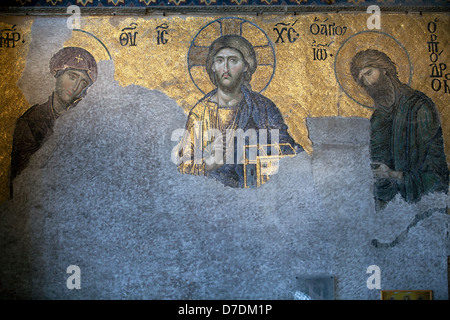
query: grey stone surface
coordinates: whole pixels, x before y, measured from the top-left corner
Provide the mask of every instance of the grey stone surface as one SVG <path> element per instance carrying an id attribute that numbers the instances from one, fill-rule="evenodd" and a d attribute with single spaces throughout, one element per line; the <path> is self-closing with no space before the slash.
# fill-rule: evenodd
<path id="1" fill-rule="evenodd" d="M 113 79 L 114 70 L 111 62 L 99 62 L 99 80 L 80 104 L 57 121 L 54 134 L 34 156 L 26 170 L 15 180 L 15 197 L 0 207 L 0 265 L 1 297 L 44 299 L 294 299 L 297 277 L 332 276 L 336 278 L 335 299 L 379 299 L 380 291 L 367 289 L 367 266 L 374 265 L 381 267 L 381 289 L 432 289 L 435 299 L 447 299 L 446 266 L 446 238 L 449 216 L 438 210 L 409 229 L 401 241 L 391 247 L 374 247 L 371 240 L 389 243 L 412 223 L 416 215 L 432 208 L 445 208 L 448 198 L 443 194 L 428 195 L 419 204 L 409 205 L 397 198 L 383 211 L 376 213 L 371 195 L 371 176 L 368 151 L 368 121 L 364 119 L 328 118 L 307 120 L 315 151 L 309 156 L 305 151 L 293 158 L 282 159 L 278 173 L 259 189 L 233 189 L 207 178 L 179 174 L 169 156 L 177 141 L 171 141 L 172 131 L 184 127 L 186 116 L 175 102 L 162 93 L 136 86 L 120 87 Z M 69 290 L 66 286 L 68 265 L 78 265 L 81 270 L 81 290 Z"/>
<path id="2" fill-rule="evenodd" d="M 38 104 L 46 102 L 49 96 L 54 89 L 55 83 L 55 77 L 50 73 L 49 62 L 52 56 L 63 47 L 64 42 L 71 37 L 72 31 L 67 28 L 67 18 L 61 17 L 47 17 L 38 17 L 34 20 L 31 31 L 33 35 L 28 51 L 26 59 L 26 66 L 18 83 L 18 85 L 30 105 Z"/>
<path id="3" fill-rule="evenodd" d="M 315 146 L 328 145 L 335 145 L 367 146 L 370 139 L 369 120 L 355 117 L 318 117 L 316 118 L 307 118 L 307 124 L 310 137 Z"/>

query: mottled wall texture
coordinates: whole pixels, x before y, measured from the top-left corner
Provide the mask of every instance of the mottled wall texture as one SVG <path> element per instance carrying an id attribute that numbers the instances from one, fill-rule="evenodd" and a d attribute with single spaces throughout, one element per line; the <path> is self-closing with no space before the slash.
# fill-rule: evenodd
<path id="1" fill-rule="evenodd" d="M 247 14 L 93 15 L 0 15 L 0 247 L 0 294 L 1 298 L 62 299 L 289 299 L 326 297 L 305 291 L 298 279 L 332 279 L 332 292 L 326 294 L 333 299 L 381 299 L 381 290 L 431 290 L 433 299 L 448 299 L 447 258 L 450 254 L 448 199 L 450 151 L 450 14 L 444 10 L 417 12 L 381 12 L 380 16 L 365 11 Z M 80 288 L 69 289 L 67 267 L 74 265 L 81 269 Z"/>

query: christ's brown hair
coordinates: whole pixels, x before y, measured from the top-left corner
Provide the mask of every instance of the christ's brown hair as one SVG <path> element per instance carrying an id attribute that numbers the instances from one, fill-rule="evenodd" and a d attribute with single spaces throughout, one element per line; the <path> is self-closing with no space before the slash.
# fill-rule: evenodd
<path id="1" fill-rule="evenodd" d="M 249 41 L 241 36 L 237 35 L 225 35 L 218 38 L 211 44 L 206 61 L 206 70 L 210 78 L 214 85 L 217 85 L 212 66 L 214 62 L 214 58 L 219 51 L 226 48 L 230 48 L 238 51 L 242 54 L 245 64 L 248 68 L 244 75 L 244 85 L 250 88 L 250 83 L 252 76 L 256 69 L 257 65 L 256 54 L 252 45 Z"/>

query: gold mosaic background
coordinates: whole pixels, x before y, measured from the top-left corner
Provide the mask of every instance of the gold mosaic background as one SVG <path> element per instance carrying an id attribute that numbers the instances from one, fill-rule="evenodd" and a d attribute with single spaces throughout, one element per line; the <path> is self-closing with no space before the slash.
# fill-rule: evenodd
<path id="1" fill-rule="evenodd" d="M 0 204 L 9 198 L 9 188 L 8 175 L 10 164 L 10 154 L 12 146 L 12 138 L 16 119 L 20 116 L 30 107 L 21 90 L 18 88 L 17 83 L 26 64 L 26 58 L 31 40 L 31 34 L 30 32 L 33 20 L 26 18 L 4 18 L 0 20 L 0 30 L 11 29 L 15 26 L 15 30 L 21 34 L 21 41 L 13 48 L 0 48 L 0 140 Z"/>
<path id="2" fill-rule="evenodd" d="M 273 101 L 281 110 L 292 136 L 310 153 L 314 150 L 308 135 L 305 118 L 332 116 L 369 118 L 372 111 L 366 106 L 372 103 L 353 82 L 348 73 L 349 61 L 356 52 L 370 47 L 384 51 L 396 62 L 401 81 L 410 82 L 412 87 L 425 93 L 434 101 L 441 115 L 447 158 L 450 159 L 450 112 L 448 107 L 450 93 L 445 93 L 443 87 L 437 93 L 430 88 L 431 67 L 428 46 L 431 34 L 428 29 L 428 22 L 435 21 L 440 53 L 438 63 L 446 63 L 450 72 L 450 55 L 449 40 L 450 20 L 448 14 L 381 14 L 381 29 L 368 32 L 367 23 L 368 14 L 359 13 L 335 14 L 326 14 L 234 16 L 249 21 L 242 25 L 243 35 L 255 45 L 261 47 L 257 52 L 259 62 L 273 63 L 271 49 L 263 45 L 267 43 L 266 33 L 274 45 L 276 56 L 276 66 L 275 73 L 269 85 L 262 93 Z M 186 113 L 204 95 L 195 84 L 205 92 L 213 88 L 201 67 L 189 69 L 187 55 L 192 41 L 197 34 L 196 45 L 207 45 L 221 33 L 214 22 L 199 33 L 202 28 L 221 17 L 217 16 L 205 17 L 105 17 L 82 17 L 81 31 L 72 31 L 72 37 L 63 45 L 83 47 L 91 52 L 98 61 L 112 59 L 115 67 L 115 79 L 122 87 L 134 84 L 150 89 L 160 90 L 176 101 Z M 21 91 L 16 84 L 24 69 L 33 18 L 0 18 L 0 28 L 10 28 L 14 23 L 25 41 L 13 49 L 0 48 L 1 65 L 0 102 L 1 143 L 0 164 L 2 169 L 0 179 L 0 203 L 8 199 L 8 173 L 14 122 L 29 106 Z M 273 71 L 271 66 L 259 66 L 252 80 L 252 87 L 258 91 L 266 85 Z M 125 28 L 130 28 L 127 32 L 137 32 L 134 46 L 119 40 Z M 229 19 L 223 25 L 222 32 L 234 32 L 237 27 L 233 22 L 243 20 Z M 339 25 L 342 35 L 320 34 L 322 24 L 336 31 Z M 327 58 L 323 60 L 314 59 L 313 49 L 327 49 Z M 165 30 L 164 39 L 158 38 L 161 31 Z M 200 50 L 195 56 L 202 57 Z M 337 59 L 335 75 L 335 59 L 337 54 Z M 190 71 L 196 83 L 191 80 Z M 351 93 L 351 99 L 345 92 Z M 48 65 L 48 60 L 41 63 Z"/>

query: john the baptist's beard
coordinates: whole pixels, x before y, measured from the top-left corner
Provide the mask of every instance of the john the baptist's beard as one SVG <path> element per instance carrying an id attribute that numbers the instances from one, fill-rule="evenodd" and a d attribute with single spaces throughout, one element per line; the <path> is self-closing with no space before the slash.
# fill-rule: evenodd
<path id="1" fill-rule="evenodd" d="M 380 77 L 377 82 L 371 85 L 364 86 L 369 95 L 371 96 L 374 101 L 376 105 L 381 105 L 385 107 L 390 107 L 394 103 L 395 99 L 395 94 L 394 87 L 390 79 L 384 74 L 380 74 Z"/>

